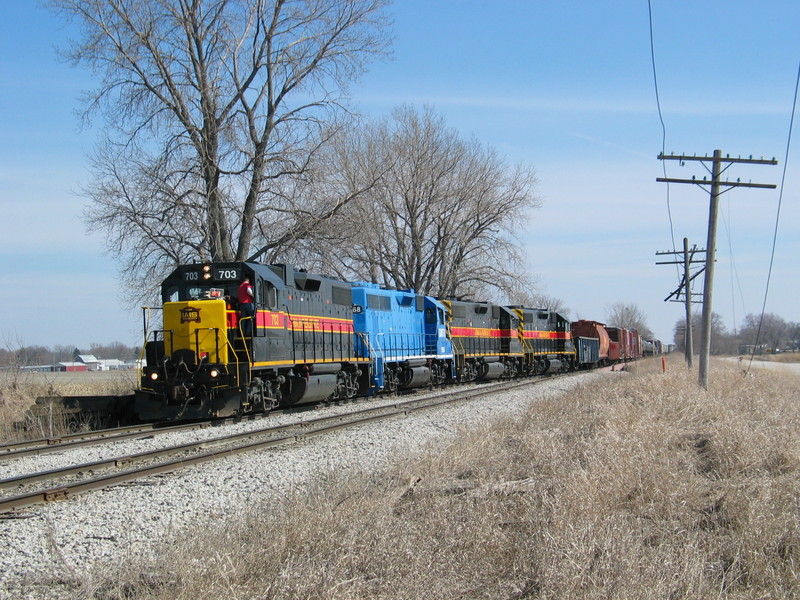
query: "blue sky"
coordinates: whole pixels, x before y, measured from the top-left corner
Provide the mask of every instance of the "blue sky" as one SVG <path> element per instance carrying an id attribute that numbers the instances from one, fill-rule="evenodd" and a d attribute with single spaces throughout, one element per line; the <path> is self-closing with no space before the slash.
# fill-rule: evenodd
<path id="1" fill-rule="evenodd" d="M 663 136 L 655 102 L 646 1 L 556 2 L 549 0 L 397 0 L 389 10 L 394 20 L 393 58 L 375 64 L 351 89 L 354 104 L 367 115 L 384 116 L 399 104 L 431 105 L 466 138 L 472 136 L 513 162 L 534 166 L 543 207 L 534 211 L 521 238 L 532 275 L 538 277 L 541 290 L 564 301 L 574 317 L 604 319 L 611 303 L 624 302 L 638 304 L 658 338 L 671 341 L 673 324 L 684 315 L 682 305 L 662 301 L 677 285 L 677 273 L 669 266 L 656 266 L 655 252 L 672 248 L 665 184 L 656 182 L 665 167 L 657 158 Z M 0 306 L 0 344 L 77 345 L 118 341 L 134 345 L 142 339 L 140 311 L 126 309 L 118 291 L 118 264 L 105 254 L 102 234 L 87 235 L 82 222 L 85 201 L 76 193 L 88 178 L 86 156 L 95 144 L 92 130 L 79 130 L 80 92 L 93 86 L 91 74 L 59 61 L 54 50 L 75 34 L 39 5 L 28 1 L 8 3 L 0 29 L 0 207 L 5 218 L 0 226 L 0 255 L 7 284 Z M 780 184 L 800 52 L 800 4 L 793 0 L 768 2 L 653 0 L 656 68 L 666 132 L 666 151 L 702 155 L 718 148 L 729 154 L 777 157 L 779 166 L 731 167 L 730 178 Z M 714 306 L 728 328 L 738 327 L 746 313 L 761 311 L 779 191 L 736 189 L 722 196 Z M 776 254 L 767 309 L 790 321 L 800 321 L 796 298 L 798 287 L 800 165 L 796 140 L 790 148 Z M 705 245 L 709 193 L 698 186 L 670 185 L 669 194 L 675 240 Z M 700 164 L 667 162 L 669 177 L 704 176 Z"/>

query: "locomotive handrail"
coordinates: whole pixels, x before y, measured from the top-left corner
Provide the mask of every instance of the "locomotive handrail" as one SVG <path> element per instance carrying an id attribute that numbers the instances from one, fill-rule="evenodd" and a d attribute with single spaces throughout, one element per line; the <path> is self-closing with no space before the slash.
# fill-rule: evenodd
<path id="1" fill-rule="evenodd" d="M 391 333 L 386 336 L 387 342 L 385 350 L 386 360 L 396 360 L 407 356 L 409 352 L 413 350 L 418 351 L 420 355 L 424 356 L 427 350 L 424 333 Z"/>
<path id="2" fill-rule="evenodd" d="M 242 321 L 248 319 L 252 319 L 252 317 L 243 317 L 238 320 L 237 325 L 238 332 L 243 344 L 245 355 L 247 359 L 249 380 L 252 376 L 252 365 L 253 361 L 250 353 L 250 349 L 247 344 L 247 338 L 241 326 Z M 238 356 L 234 349 L 233 355 L 236 359 L 237 369 L 237 384 L 238 382 L 238 366 L 240 363 Z M 252 341 L 252 334 L 250 338 Z"/>
<path id="3" fill-rule="evenodd" d="M 137 362 L 137 379 L 141 380 L 144 370 L 144 366 L 143 364 L 146 357 L 146 350 L 149 334 L 150 312 L 152 310 L 159 310 L 163 311 L 163 307 L 155 307 L 143 306 L 142 308 L 143 326 L 143 335 L 144 341 L 139 352 Z M 153 342 L 158 341 L 154 339 Z"/>
<path id="4" fill-rule="evenodd" d="M 170 357 L 174 352 L 174 330 L 158 329 L 150 332 L 153 336 L 153 342 L 158 342 L 157 337 L 159 333 L 164 334 L 169 334 L 170 343 L 169 354 Z M 166 336 L 163 336 L 164 342 L 166 346 Z M 166 347 L 165 349 L 164 355 L 167 356 Z"/>
<path id="5" fill-rule="evenodd" d="M 327 360 L 345 360 L 363 358 L 359 356 L 353 342 L 357 332 L 352 331 L 343 324 L 322 323 L 318 324 L 308 323 L 304 319 L 299 319 L 297 325 L 289 312 L 286 312 L 288 327 L 292 341 L 292 357 L 295 363 L 312 363 Z M 321 339 L 318 344 L 318 334 Z"/>
<path id="6" fill-rule="evenodd" d="M 380 337 L 387 335 L 383 332 L 380 332 L 375 335 L 375 343 L 376 341 L 375 347 L 379 356 L 382 361 L 386 361 L 385 353 L 381 344 L 380 343 Z"/>
<path id="7" fill-rule="evenodd" d="M 195 338 L 195 354 L 198 358 L 200 354 L 200 350 L 199 331 L 214 331 L 215 335 L 215 362 L 219 363 L 220 361 L 219 335 L 220 331 L 219 328 L 213 327 L 207 328 L 197 328 L 194 330 Z"/>
<path id="8" fill-rule="evenodd" d="M 143 318 L 143 330 L 145 341 L 148 337 L 149 323 L 150 319 L 149 318 L 149 311 L 154 310 L 159 310 L 163 311 L 163 307 L 154 307 L 144 306 L 140 308 L 142 308 Z"/>
<path id="9" fill-rule="evenodd" d="M 466 354 L 464 346 L 461 341 L 460 337 L 451 336 L 450 339 L 452 344 L 454 348 L 454 353 L 456 360 L 457 368 L 463 366 L 465 354 Z"/>
<path id="10" fill-rule="evenodd" d="M 239 363 L 238 357 L 236 355 L 235 349 L 228 336 L 225 334 L 225 344 L 228 348 L 231 355 L 236 359 L 233 363 L 237 365 L 236 372 L 234 378 L 235 384 L 239 387 L 240 381 L 240 376 L 238 367 Z M 230 374 L 230 369 L 227 369 L 229 376 Z"/>
<path id="11" fill-rule="evenodd" d="M 224 342 L 234 360 L 228 359 L 228 363 L 233 362 L 236 366 L 234 377 L 234 381 L 237 387 L 240 385 L 240 371 L 239 366 L 241 363 L 237 354 L 236 349 L 232 343 L 226 331 L 224 334 Z M 239 320 L 236 327 L 239 329 L 241 336 L 241 330 L 239 326 Z M 231 374 L 230 369 L 227 369 L 229 377 Z M 248 370 L 250 367 L 250 362 L 248 358 Z M 245 350 L 247 353 L 247 347 L 245 343 Z"/>

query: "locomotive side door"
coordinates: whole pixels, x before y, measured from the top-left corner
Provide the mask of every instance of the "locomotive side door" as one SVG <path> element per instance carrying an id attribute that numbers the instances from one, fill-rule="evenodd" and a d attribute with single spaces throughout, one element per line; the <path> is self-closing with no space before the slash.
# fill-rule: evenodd
<path id="1" fill-rule="evenodd" d="M 258 279 L 258 285 L 254 286 L 255 319 L 256 325 L 254 332 L 254 336 L 263 337 L 267 335 L 268 328 L 274 326 L 274 314 L 277 304 L 277 292 L 273 284 L 265 279 Z"/>
<path id="2" fill-rule="evenodd" d="M 444 306 L 429 301 L 426 297 L 424 309 L 424 328 L 426 353 L 449 357 L 453 352 L 451 340 L 448 338 L 447 323 L 447 315 Z"/>

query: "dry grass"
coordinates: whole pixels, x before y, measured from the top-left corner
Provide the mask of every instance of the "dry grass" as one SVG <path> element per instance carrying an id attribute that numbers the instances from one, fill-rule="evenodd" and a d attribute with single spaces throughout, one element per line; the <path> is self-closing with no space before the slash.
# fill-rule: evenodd
<path id="1" fill-rule="evenodd" d="M 796 363 L 800 362 L 800 352 L 781 352 L 783 353 L 771 354 L 754 355 L 752 359 L 760 361 L 784 363 Z M 749 360 L 749 354 L 744 357 Z"/>
<path id="2" fill-rule="evenodd" d="M 119 395 L 130 394 L 135 382 L 136 371 L 123 371 L 59 373 L 25 372 L 17 370 L 0 371 L 0 442 L 62 434 L 71 428 L 65 415 L 54 414 L 46 419 L 31 420 L 25 413 L 35 402 L 37 397 L 44 396 Z M 27 429 L 21 430 L 15 427 L 14 423 L 24 423 Z"/>
<path id="3" fill-rule="evenodd" d="M 204 599 L 310 599 L 637 598 L 796 598 L 800 593 L 800 479 L 800 417 L 797 410 L 797 379 L 764 371 L 742 377 L 734 367 L 714 363 L 709 392 L 697 391 L 696 374 L 686 372 L 674 358 L 666 375 L 659 372 L 660 363 L 651 362 L 632 374 L 610 376 L 604 386 L 585 387 L 567 396 L 538 403 L 523 419 L 507 420 L 463 433 L 458 443 L 403 462 L 394 472 L 356 478 L 333 475 L 318 483 L 310 495 L 299 493 L 280 504 L 253 508 L 250 513 L 211 530 L 195 531 L 150 564 L 146 560 L 84 589 L 101 598 Z"/>

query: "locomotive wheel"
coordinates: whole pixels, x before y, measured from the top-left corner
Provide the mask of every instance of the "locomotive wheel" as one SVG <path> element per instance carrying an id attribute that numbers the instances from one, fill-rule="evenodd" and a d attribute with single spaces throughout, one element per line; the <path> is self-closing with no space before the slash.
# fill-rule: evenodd
<path id="1" fill-rule="evenodd" d="M 359 390 L 357 375 L 351 372 L 341 371 L 338 375 L 339 380 L 337 387 L 343 393 L 343 397 L 347 399 L 351 399 L 355 397 Z"/>
<path id="2" fill-rule="evenodd" d="M 442 385 L 446 379 L 446 374 L 443 366 L 438 364 L 432 364 L 431 367 L 431 374 L 432 386 L 437 387 Z"/>
<path id="3" fill-rule="evenodd" d="M 478 374 L 475 363 L 470 361 L 465 364 L 462 371 L 461 376 L 462 381 L 467 382 L 471 382 L 477 379 Z"/>
<path id="4" fill-rule="evenodd" d="M 261 378 L 256 377 L 251 381 L 248 393 L 248 401 L 250 405 L 250 410 L 258 412 L 268 411 L 266 399 L 265 388 L 264 383 Z"/>
<path id="5" fill-rule="evenodd" d="M 507 371 L 509 379 L 514 379 L 518 377 L 517 363 L 514 361 L 509 361 L 507 364 Z"/>
<path id="6" fill-rule="evenodd" d="M 384 371 L 384 390 L 389 393 L 394 393 L 398 391 L 399 385 L 399 378 L 397 374 L 394 370 L 390 368 L 386 368 Z"/>

